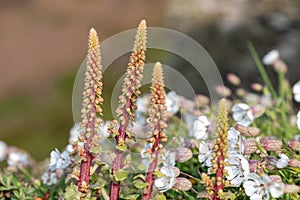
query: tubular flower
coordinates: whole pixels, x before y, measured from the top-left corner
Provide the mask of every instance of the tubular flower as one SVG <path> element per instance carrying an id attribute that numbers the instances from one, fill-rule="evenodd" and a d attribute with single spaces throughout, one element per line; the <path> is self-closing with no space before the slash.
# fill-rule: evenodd
<path id="1" fill-rule="evenodd" d="M 150 199 L 150 198 L 154 181 L 154 175 L 153 173 L 156 168 L 158 161 L 158 151 L 162 146 L 161 142 L 166 142 L 167 140 L 166 134 L 162 130 L 167 128 L 167 122 L 166 124 L 167 117 L 166 94 L 164 89 L 164 85 L 163 74 L 161 65 L 158 61 L 154 67 L 152 80 L 151 93 L 151 106 L 149 112 L 149 125 L 151 129 L 151 133 L 152 135 L 150 139 L 148 139 L 153 145 L 151 151 L 154 160 L 150 163 L 146 177 L 146 181 L 148 184 L 143 195 L 143 200 Z M 163 187 L 159 184 L 156 184 L 160 190 L 166 191 L 170 187 Z M 174 154 L 174 165 L 175 163 L 175 158 L 176 154 Z M 171 188 L 174 184 L 174 183 L 169 185 Z"/>
<path id="2" fill-rule="evenodd" d="M 137 109 L 136 101 L 141 92 L 140 93 L 141 82 L 143 75 L 144 64 L 146 57 L 145 53 L 146 51 L 146 21 L 142 20 L 139 25 L 135 39 L 134 46 L 131 54 L 126 72 L 122 89 L 122 93 L 119 97 L 119 106 L 116 111 L 119 117 L 120 124 L 117 135 L 115 136 L 116 142 L 116 155 L 113 162 L 112 171 L 112 175 L 114 175 L 116 171 L 120 170 L 122 167 L 122 162 L 123 152 L 126 148 L 125 140 L 128 136 L 131 130 L 130 129 L 136 117 L 136 113 L 135 112 Z M 119 199 L 120 187 L 120 182 L 111 181 L 110 188 L 110 199 L 113 200 Z"/>
<path id="3" fill-rule="evenodd" d="M 79 178 L 78 185 L 80 191 L 85 193 L 88 191 L 88 187 L 90 176 L 90 168 L 95 155 L 90 152 L 91 148 L 98 145 L 98 141 L 100 137 L 97 130 L 100 128 L 102 121 L 97 115 L 102 115 L 102 110 L 101 105 L 103 101 L 102 96 L 102 67 L 100 63 L 101 62 L 100 49 L 98 35 L 95 29 L 91 27 L 89 34 L 88 48 L 88 52 L 86 60 L 86 66 L 84 82 L 83 100 L 82 104 L 81 117 L 81 122 L 80 126 L 81 130 L 80 136 L 84 142 L 84 147 L 83 152 L 78 153 L 83 157 L 82 161 L 81 161 Z"/>

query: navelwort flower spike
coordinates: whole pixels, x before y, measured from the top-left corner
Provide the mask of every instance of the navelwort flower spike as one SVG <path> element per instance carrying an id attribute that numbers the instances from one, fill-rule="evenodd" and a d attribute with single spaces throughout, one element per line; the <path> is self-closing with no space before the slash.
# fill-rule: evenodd
<path id="1" fill-rule="evenodd" d="M 221 196 L 223 196 L 224 192 L 223 190 L 225 186 L 225 179 L 224 177 L 227 173 L 225 169 L 224 169 L 228 164 L 224 161 L 228 160 L 228 119 L 227 117 L 228 115 L 226 107 L 226 101 L 227 100 L 223 99 L 219 102 L 219 109 L 217 122 L 216 127 L 216 132 L 217 136 L 215 144 L 213 148 L 213 156 L 212 160 L 213 164 L 211 171 L 216 174 L 216 180 L 213 188 L 213 192 L 212 199 L 215 200 L 219 200 Z"/>
<path id="2" fill-rule="evenodd" d="M 137 109 L 136 101 L 141 92 L 140 93 L 141 82 L 143 75 L 144 64 L 146 57 L 145 53 L 146 49 L 146 21 L 142 20 L 139 25 L 136 36 L 133 49 L 131 54 L 126 72 L 122 89 L 122 94 L 119 98 L 119 106 L 116 111 L 119 117 L 119 121 L 120 125 L 119 128 L 118 133 L 115 137 L 116 141 L 116 155 L 113 162 L 112 171 L 112 175 L 114 175 L 116 171 L 122 170 L 122 163 L 123 151 L 126 150 L 126 146 L 125 142 L 133 122 L 136 116 L 135 112 Z M 110 186 L 110 199 L 113 200 L 119 199 L 120 187 L 120 182 L 112 180 Z"/>
<path id="3" fill-rule="evenodd" d="M 162 146 L 161 142 L 166 142 L 167 140 L 166 134 L 162 130 L 167 128 L 167 122 L 166 124 L 167 117 L 166 96 L 164 88 L 163 72 L 162 71 L 161 63 L 157 62 L 154 67 L 152 79 L 151 94 L 151 106 L 149 112 L 149 124 L 151 128 L 151 137 L 147 141 L 152 144 L 151 152 L 153 160 L 151 162 L 149 166 L 146 178 L 147 185 L 143 195 L 143 200 L 149 200 L 151 196 L 153 183 L 154 183 L 154 171 L 156 168 L 158 161 L 158 151 Z"/>
<path id="4" fill-rule="evenodd" d="M 98 116 L 102 115 L 102 111 L 101 104 L 103 103 L 102 94 L 102 71 L 100 49 L 98 35 L 95 29 L 91 28 L 89 33 L 88 52 L 86 60 L 86 68 L 84 82 L 83 100 L 82 104 L 81 117 L 81 122 L 80 127 L 82 131 L 80 133 L 84 143 L 83 151 L 79 152 L 82 159 L 80 167 L 80 171 L 78 185 L 79 190 L 84 193 L 87 193 L 89 184 L 90 176 L 90 170 L 94 157 L 100 152 L 91 152 L 91 147 L 98 147 L 98 142 L 100 138 L 99 132 L 98 130 L 101 125 L 102 121 Z"/>

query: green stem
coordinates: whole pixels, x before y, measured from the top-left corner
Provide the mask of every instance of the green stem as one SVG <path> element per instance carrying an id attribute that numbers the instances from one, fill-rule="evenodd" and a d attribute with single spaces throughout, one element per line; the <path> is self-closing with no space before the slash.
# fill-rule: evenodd
<path id="1" fill-rule="evenodd" d="M 254 47 L 251 42 L 248 42 L 248 48 L 251 54 L 252 58 L 253 58 L 260 73 L 266 85 L 269 89 L 273 97 L 277 99 L 278 97 L 274 88 L 268 76 L 260 59 Z"/>

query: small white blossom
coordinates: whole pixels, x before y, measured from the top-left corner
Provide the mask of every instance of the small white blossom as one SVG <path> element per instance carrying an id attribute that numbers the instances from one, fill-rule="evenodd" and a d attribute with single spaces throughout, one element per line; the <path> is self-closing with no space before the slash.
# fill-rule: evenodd
<path id="1" fill-rule="evenodd" d="M 169 166 L 170 167 L 164 166 L 160 169 L 160 171 L 163 175 L 164 173 L 164 176 L 157 178 L 156 178 L 154 183 L 156 187 L 157 187 L 160 192 L 165 192 L 173 187 L 175 183 L 176 177 L 176 172 L 173 167 Z"/>
<path id="2" fill-rule="evenodd" d="M 162 155 L 163 165 L 168 167 L 170 166 L 171 167 L 175 166 L 176 162 L 176 152 L 172 151 L 167 151 L 163 157 Z"/>
<path id="3" fill-rule="evenodd" d="M 73 142 L 77 141 L 79 136 L 80 136 L 80 128 L 81 128 L 79 124 L 80 123 L 76 123 L 70 130 L 69 135 L 69 140 L 68 140 L 70 144 Z"/>
<path id="4" fill-rule="evenodd" d="M 276 167 L 282 169 L 280 168 L 284 168 L 288 166 L 289 158 L 284 154 L 279 154 L 280 159 L 277 161 L 276 166 Z"/>
<path id="5" fill-rule="evenodd" d="M 250 173 L 250 169 L 248 161 L 245 157 L 239 154 L 229 154 L 229 166 L 226 166 L 225 169 L 227 170 L 228 174 L 227 179 L 231 181 L 229 182 L 236 187 L 238 187 L 243 183 L 245 179 L 248 175 Z"/>
<path id="6" fill-rule="evenodd" d="M 268 52 L 263 58 L 262 60 L 265 65 L 272 65 L 275 61 L 279 59 L 280 55 L 278 50 L 273 50 L 269 52 Z"/>
<path id="7" fill-rule="evenodd" d="M 6 158 L 7 152 L 7 144 L 5 142 L 1 141 L 0 142 L 0 161 L 2 161 Z"/>
<path id="8" fill-rule="evenodd" d="M 78 141 L 78 138 L 80 135 L 81 128 L 79 123 L 77 123 L 70 129 L 69 136 L 69 140 L 68 138 L 69 143 L 66 147 L 66 150 L 70 153 L 74 151 L 73 146 L 72 148 L 72 143 Z M 83 147 L 83 142 L 78 142 L 78 145 Z"/>
<path id="9" fill-rule="evenodd" d="M 208 135 L 208 126 L 211 125 L 211 124 L 207 117 L 203 115 L 204 116 L 199 116 L 194 122 L 194 127 L 193 125 L 194 132 L 194 136 L 196 139 L 197 140 L 203 140 L 207 139 Z"/>
<path id="10" fill-rule="evenodd" d="M 241 136 L 239 131 L 238 131 L 233 127 L 228 130 L 228 152 L 229 154 L 234 153 L 243 154 L 244 152 L 244 145 L 242 141 L 243 137 Z"/>
<path id="11" fill-rule="evenodd" d="M 7 162 L 9 166 L 16 167 L 19 165 L 26 166 L 29 164 L 28 155 L 26 153 L 20 152 L 12 152 L 8 154 L 8 157 Z"/>
<path id="12" fill-rule="evenodd" d="M 190 112 L 185 112 L 183 115 L 185 123 L 186 123 L 188 127 L 188 132 L 189 130 L 188 135 L 189 137 L 193 137 L 194 135 L 194 121 L 197 120 L 197 117 Z"/>
<path id="13" fill-rule="evenodd" d="M 166 96 L 166 101 L 167 111 L 172 113 L 175 114 L 179 111 L 179 99 L 177 95 L 174 91 L 170 91 L 172 92 L 168 92 L 168 94 Z"/>
<path id="14" fill-rule="evenodd" d="M 273 180 L 270 179 L 267 175 L 263 175 L 262 179 L 263 179 L 265 185 L 268 191 L 271 195 L 271 196 L 275 198 L 279 198 L 284 192 L 284 184 L 281 182 L 277 182 Z"/>
<path id="15" fill-rule="evenodd" d="M 137 107 L 138 107 L 136 112 L 139 113 L 147 114 L 149 109 L 150 103 L 150 95 L 148 94 L 146 94 L 142 96 L 137 98 L 136 103 Z"/>
<path id="16" fill-rule="evenodd" d="M 50 155 L 51 155 L 49 166 L 49 169 L 53 171 L 57 169 L 64 169 L 69 165 L 70 161 L 69 153 L 66 151 L 60 153 L 58 149 L 56 149 L 52 151 Z"/>
<path id="17" fill-rule="evenodd" d="M 265 183 L 261 177 L 254 173 L 249 173 L 245 180 L 243 184 L 243 186 L 245 190 L 246 195 L 250 197 L 250 200 L 262 200 L 264 196 L 266 200 L 270 199 L 269 198 L 269 194 L 265 185 Z"/>
<path id="18" fill-rule="evenodd" d="M 298 111 L 297 116 L 297 126 L 299 130 L 300 128 L 300 111 Z"/>
<path id="19" fill-rule="evenodd" d="M 140 155 L 142 159 L 142 163 L 146 166 L 147 169 L 149 167 L 151 158 L 151 154 L 147 152 L 147 149 L 152 149 L 152 145 L 153 147 L 152 143 L 146 143 L 141 151 Z"/>
<path id="20" fill-rule="evenodd" d="M 41 178 L 42 182 L 47 185 L 52 185 L 57 183 L 58 181 L 56 173 L 54 172 L 52 172 L 48 171 L 44 173 Z"/>
<path id="21" fill-rule="evenodd" d="M 232 108 L 233 116 L 233 118 L 237 123 L 247 127 L 253 122 L 254 118 L 253 112 L 252 111 L 250 107 L 246 104 L 242 103 L 237 103 L 239 104 L 235 104 Z"/>
<path id="22" fill-rule="evenodd" d="M 203 141 L 200 144 L 199 148 L 199 152 L 198 159 L 200 163 L 204 163 L 204 166 L 211 167 L 212 165 L 212 152 L 209 147 L 207 143 Z"/>
<path id="23" fill-rule="evenodd" d="M 300 81 L 299 81 L 295 83 L 292 89 L 294 96 L 294 100 L 299 103 L 300 103 Z"/>
<path id="24" fill-rule="evenodd" d="M 105 123 L 104 121 L 100 129 L 100 135 L 105 138 L 107 138 L 111 135 L 110 134 L 108 131 L 108 127 L 111 122 L 112 121 L 106 121 Z M 103 139 L 102 137 L 101 139 Z"/>

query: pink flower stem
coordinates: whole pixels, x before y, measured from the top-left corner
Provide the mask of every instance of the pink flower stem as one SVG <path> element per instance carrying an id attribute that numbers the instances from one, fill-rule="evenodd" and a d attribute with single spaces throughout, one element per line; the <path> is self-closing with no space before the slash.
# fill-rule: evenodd
<path id="1" fill-rule="evenodd" d="M 120 133 L 115 137 L 116 141 L 116 145 L 119 145 L 121 140 L 122 141 L 125 142 L 126 136 L 126 130 L 129 124 L 130 117 L 128 113 L 126 110 L 127 108 L 131 108 L 131 101 L 129 100 L 127 100 L 127 102 L 125 106 L 123 111 L 123 115 L 125 118 L 125 124 L 120 126 L 118 132 Z M 117 200 L 119 199 L 120 189 L 120 182 L 114 181 L 112 180 L 110 184 L 110 200 Z M 122 165 L 123 151 L 116 149 L 116 156 L 113 162 L 112 171 L 112 175 L 117 171 L 121 169 L 122 167 Z"/>
<path id="2" fill-rule="evenodd" d="M 154 177 L 153 173 L 156 168 L 158 161 L 158 147 L 160 140 L 160 134 L 159 132 L 158 137 L 155 138 L 155 141 L 153 145 L 151 150 L 153 155 L 155 156 L 153 161 L 150 163 L 146 177 L 146 181 L 148 184 L 143 195 L 142 200 L 149 200 L 151 196 L 153 184 L 154 182 Z M 156 130 L 161 130 L 160 126 L 158 124 L 156 127 Z"/>
<path id="3" fill-rule="evenodd" d="M 216 172 L 216 182 L 214 188 L 214 195 L 212 199 L 215 200 L 220 200 L 219 193 L 220 189 L 222 192 L 224 188 L 224 181 L 223 183 L 224 176 L 223 178 L 224 173 L 223 175 L 224 169 L 224 156 L 222 150 L 220 149 L 221 150 L 217 151 L 221 153 L 220 157 L 219 155 L 217 161 L 218 168 Z M 218 184 L 218 179 L 220 182 L 220 184 Z"/>
<path id="4" fill-rule="evenodd" d="M 82 160 L 80 167 L 80 172 L 78 184 L 79 186 L 79 191 L 84 192 L 82 193 L 87 193 L 88 191 L 86 187 L 88 186 L 90 178 L 90 170 L 94 156 L 90 153 L 89 149 L 91 144 L 94 137 L 95 131 L 95 119 L 89 121 L 86 127 L 87 130 L 88 128 L 91 130 L 91 134 L 89 138 L 87 138 L 87 141 L 84 145 L 84 153 L 85 157 L 84 160 Z M 95 105 L 92 105 L 91 111 L 87 113 L 87 116 L 89 119 L 92 113 L 96 113 L 96 110 Z M 95 91 L 93 90 L 91 95 L 95 100 L 96 95 Z M 84 182 L 87 185 L 83 185 Z"/>

